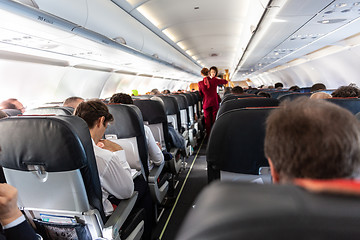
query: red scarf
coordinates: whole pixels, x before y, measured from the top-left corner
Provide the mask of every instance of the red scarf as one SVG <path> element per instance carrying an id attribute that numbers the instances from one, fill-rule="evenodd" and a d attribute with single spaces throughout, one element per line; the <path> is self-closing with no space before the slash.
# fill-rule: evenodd
<path id="1" fill-rule="evenodd" d="M 202 80 L 204 80 L 204 85 L 208 87 L 206 88 L 210 88 L 210 84 L 209 79 L 210 78 L 206 77 Z"/>

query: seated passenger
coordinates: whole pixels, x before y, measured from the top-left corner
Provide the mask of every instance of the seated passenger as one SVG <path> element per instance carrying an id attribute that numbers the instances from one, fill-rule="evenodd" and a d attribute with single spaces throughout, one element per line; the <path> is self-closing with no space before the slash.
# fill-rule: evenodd
<path id="1" fill-rule="evenodd" d="M 313 84 L 310 90 L 310 92 L 313 92 L 322 90 L 326 90 L 326 86 L 324 84 L 320 83 L 315 83 L 317 84 Z"/>
<path id="2" fill-rule="evenodd" d="M 22 104 L 22 103 L 18 101 L 19 100 L 14 98 L 10 98 L 0 103 L 0 108 L 1 110 L 6 109 L 16 109 L 23 113 L 25 112 L 25 108 Z"/>
<path id="3" fill-rule="evenodd" d="M 0 220 L 3 230 L 3 234 L 0 234 L 0 239 L 13 240 L 19 240 L 17 239 L 26 240 L 37 240 L 38 238 L 36 234 L 19 209 L 17 205 L 17 189 L 14 187 L 5 183 L 0 184 Z"/>
<path id="4" fill-rule="evenodd" d="M 300 87 L 296 85 L 292 86 L 289 88 L 289 91 L 296 92 L 300 89 Z"/>
<path id="5" fill-rule="evenodd" d="M 93 101 L 81 102 L 74 112 L 74 115 L 78 116 L 85 120 L 89 128 L 91 137 L 93 142 L 94 151 L 99 174 L 100 181 L 102 188 L 102 199 L 105 213 L 108 217 L 113 211 L 112 203 L 108 199 L 109 195 L 113 195 L 118 199 L 125 199 L 132 196 L 134 189 L 134 185 L 129 164 L 127 163 L 125 153 L 121 146 L 110 141 L 102 139 L 102 138 L 109 123 L 113 121 L 113 116 L 108 111 L 108 109 L 105 104 L 100 101 L 92 100 Z"/>
<path id="6" fill-rule="evenodd" d="M 239 86 L 235 86 L 235 87 L 231 89 L 231 93 L 234 94 L 238 95 L 243 94 L 244 94 L 244 92 L 243 88 Z"/>
<path id="7" fill-rule="evenodd" d="M 70 107 L 74 109 L 76 109 L 79 104 L 84 101 L 84 99 L 80 97 L 77 97 L 73 96 L 75 97 L 70 97 L 66 99 L 63 103 L 63 106 L 66 107 Z"/>
<path id="8" fill-rule="evenodd" d="M 149 171 L 150 170 L 152 169 L 154 165 L 158 166 L 162 164 L 164 161 L 164 156 L 161 149 L 161 146 L 157 144 L 149 127 L 145 125 L 144 126 L 149 155 L 148 162 Z M 133 104 L 133 101 L 130 95 L 123 93 L 116 93 L 110 98 L 109 103 L 132 104 Z M 135 164 L 133 165 L 137 165 L 139 164 Z M 136 169 L 139 170 L 141 169 Z"/>
<path id="9" fill-rule="evenodd" d="M 360 96 L 360 92 L 359 88 L 356 87 L 356 85 L 350 85 L 348 86 L 342 86 L 340 87 L 331 94 L 333 98 L 334 97 L 342 97 L 340 98 L 354 97 L 359 98 Z"/>
<path id="10" fill-rule="evenodd" d="M 282 89 L 283 88 L 283 84 L 280 82 L 276 83 L 275 83 L 274 87 L 277 89 Z"/>
<path id="11" fill-rule="evenodd" d="M 274 183 L 288 183 L 293 181 L 298 178 L 324 179 L 352 178 L 358 175 L 360 160 L 360 124 L 354 116 L 348 111 L 334 104 L 324 101 L 315 101 L 308 99 L 300 98 L 290 102 L 283 102 L 278 109 L 273 110 L 267 120 L 265 143 L 265 154 L 268 159 Z"/>
<path id="12" fill-rule="evenodd" d="M 154 221 L 154 210 L 149 188 L 147 184 L 141 175 L 137 177 L 133 180 L 130 168 L 127 162 L 125 153 L 121 146 L 111 141 L 102 139 L 102 138 L 109 123 L 113 121 L 113 117 L 109 112 L 107 106 L 99 100 L 92 100 L 80 103 L 73 114 L 82 118 L 83 118 L 88 125 L 93 142 L 94 151 L 96 159 L 102 191 L 102 197 L 105 214 L 110 215 L 113 211 L 112 203 L 116 204 L 116 200 L 111 202 L 107 199 L 111 195 L 118 199 L 125 199 L 131 197 L 135 189 L 139 194 L 134 208 L 144 208 L 145 212 L 145 222 L 144 239 L 150 239 L 152 228 Z"/>

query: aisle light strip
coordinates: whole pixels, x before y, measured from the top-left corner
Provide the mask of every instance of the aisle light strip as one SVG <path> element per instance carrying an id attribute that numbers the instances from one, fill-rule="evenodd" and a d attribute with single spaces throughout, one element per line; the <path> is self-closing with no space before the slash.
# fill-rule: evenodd
<path id="1" fill-rule="evenodd" d="M 203 144 L 205 137 L 204 137 L 197 152 L 196 156 L 195 156 L 188 172 L 180 190 L 173 207 L 168 217 L 161 233 L 159 237 L 159 240 L 161 240 L 164 233 L 171 218 L 174 210 L 177 204 L 187 180 L 195 162 Z"/>

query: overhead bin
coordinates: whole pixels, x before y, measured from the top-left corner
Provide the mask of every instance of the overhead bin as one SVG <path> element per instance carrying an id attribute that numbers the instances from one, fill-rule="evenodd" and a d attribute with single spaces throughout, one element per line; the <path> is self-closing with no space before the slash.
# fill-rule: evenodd
<path id="1" fill-rule="evenodd" d="M 98 34 L 128 46 L 156 59 L 164 61 L 171 65 L 178 67 L 193 73 L 197 73 L 201 67 L 196 64 L 163 40 L 115 4 L 110 1 L 96 0 L 86 0 L 76 1 L 66 0 L 62 1 L 52 0 L 36 0 L 39 9 L 79 25 L 84 29 L 93 31 Z"/>

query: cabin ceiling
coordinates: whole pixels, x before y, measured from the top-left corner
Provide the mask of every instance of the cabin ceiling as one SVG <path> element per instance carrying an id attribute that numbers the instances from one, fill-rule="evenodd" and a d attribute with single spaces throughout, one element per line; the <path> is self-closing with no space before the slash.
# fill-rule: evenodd
<path id="1" fill-rule="evenodd" d="M 202 66 L 209 67 L 214 65 L 218 67 L 220 71 L 235 68 L 251 36 L 252 30 L 255 29 L 269 1 L 270 0 L 226 0 L 218 1 L 196 0 L 112 0 L 114 2 L 136 18 L 145 25 L 150 28 L 160 36 L 164 34 L 170 39 L 169 43 L 192 59 L 196 61 Z M 145 17 L 141 18 L 140 14 Z"/>
<path id="2" fill-rule="evenodd" d="M 179 50 L 184 50 L 188 56 L 192 58 L 202 66 L 209 67 L 213 65 L 218 66 L 219 70 L 229 69 L 232 80 L 236 81 L 243 80 L 303 57 L 312 52 L 359 33 L 358 28 L 353 28 L 345 32 L 337 30 L 352 23 L 360 17 L 360 1 L 348 0 L 323 0 L 319 1 L 309 0 L 274 0 L 270 1 L 230 0 L 215 1 L 201 0 L 111 0 L 145 25 L 150 28 L 160 36 L 164 34 L 171 39 L 169 43 Z"/>

